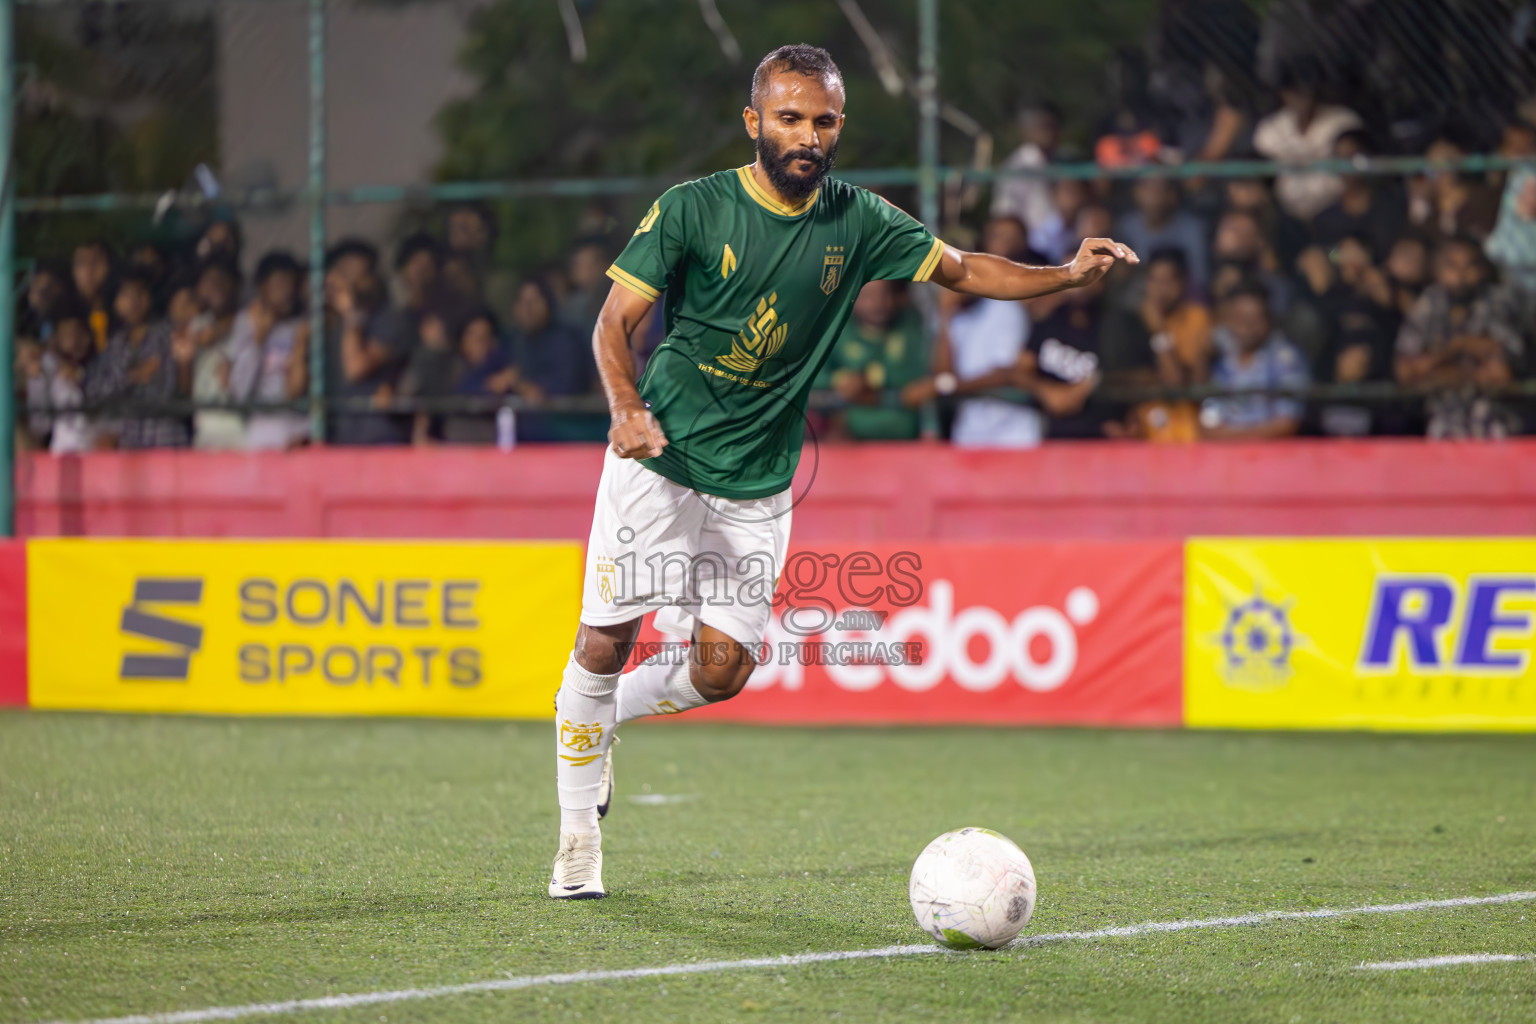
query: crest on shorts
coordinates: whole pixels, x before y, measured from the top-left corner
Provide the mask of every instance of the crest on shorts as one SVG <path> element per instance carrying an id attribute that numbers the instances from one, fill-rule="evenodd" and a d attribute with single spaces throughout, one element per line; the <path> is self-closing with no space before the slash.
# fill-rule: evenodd
<path id="1" fill-rule="evenodd" d="M 604 603 L 611 604 L 615 602 L 616 592 L 616 566 L 611 559 L 599 557 L 595 561 L 595 572 L 598 595 Z"/>
<path id="2" fill-rule="evenodd" d="M 828 251 L 824 258 L 820 286 L 823 293 L 829 295 L 837 288 L 841 281 L 845 259 L 842 246 L 828 246 Z"/>
<path id="3" fill-rule="evenodd" d="M 568 720 L 561 720 L 559 736 L 562 746 L 570 750 L 579 753 L 595 749 L 601 744 L 603 729 L 601 723 L 575 723 Z M 587 763 L 594 758 L 565 758 L 578 763 Z"/>

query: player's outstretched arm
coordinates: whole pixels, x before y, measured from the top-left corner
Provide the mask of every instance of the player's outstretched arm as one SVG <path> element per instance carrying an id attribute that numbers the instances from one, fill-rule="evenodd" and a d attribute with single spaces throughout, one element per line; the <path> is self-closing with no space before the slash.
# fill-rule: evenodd
<path id="1" fill-rule="evenodd" d="M 982 253 L 966 252 L 947 245 L 930 280 L 959 293 L 1004 300 L 1026 299 L 1092 283 L 1102 277 L 1118 259 L 1134 265 L 1140 262 L 1139 258 L 1128 246 L 1107 238 L 1090 238 L 1083 241 L 1077 254 L 1070 263 L 1055 267 L 1036 267 L 1019 264 L 1002 257 Z"/>
<path id="2" fill-rule="evenodd" d="M 635 366 L 630 338 L 653 304 L 627 287 L 614 284 L 597 319 L 593 336 L 594 355 L 601 384 L 609 406 L 611 418 L 609 441 L 617 455 L 622 458 L 646 458 L 658 455 L 668 442 L 659 424 L 643 403 L 635 383 Z"/>

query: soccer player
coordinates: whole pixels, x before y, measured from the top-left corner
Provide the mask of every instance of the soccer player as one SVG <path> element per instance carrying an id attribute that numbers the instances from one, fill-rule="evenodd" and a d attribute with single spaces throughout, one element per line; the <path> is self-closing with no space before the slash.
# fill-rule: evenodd
<path id="1" fill-rule="evenodd" d="M 589 541 L 580 626 L 556 701 L 557 785 L 562 822 L 548 895 L 573 899 L 603 897 L 599 822 L 612 798 L 612 736 L 617 725 L 643 716 L 675 713 L 733 697 L 745 686 L 769 621 L 772 593 L 786 556 L 792 501 L 789 489 L 800 455 L 807 395 L 867 280 L 932 281 L 960 293 L 1016 301 L 1097 281 L 1117 260 L 1138 261 L 1131 249 L 1107 238 L 1086 239 L 1070 264 L 1036 268 L 947 246 L 907 214 L 865 190 L 829 179 L 844 118 L 843 78 L 826 50 L 795 44 L 769 53 L 756 68 L 743 121 L 756 146 L 755 163 L 673 187 L 651 206 L 608 274 L 614 281 L 594 330 L 593 345 L 612 420 Z M 686 659 L 657 655 L 622 675 L 644 613 L 657 608 L 658 630 L 693 640 Z M 630 337 L 664 289 L 666 336 L 636 384 Z M 940 374 L 939 393 L 953 393 L 956 381 Z"/>

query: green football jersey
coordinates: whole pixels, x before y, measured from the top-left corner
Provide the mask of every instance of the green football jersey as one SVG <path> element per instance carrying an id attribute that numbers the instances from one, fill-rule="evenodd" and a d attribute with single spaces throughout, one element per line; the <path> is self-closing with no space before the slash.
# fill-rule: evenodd
<path id="1" fill-rule="evenodd" d="M 864 189 L 831 179 L 799 205 L 790 207 L 765 194 L 745 166 L 671 188 L 653 205 L 608 273 L 617 283 L 654 302 L 665 289 L 665 340 L 652 355 L 637 386 L 670 442 L 659 456 L 642 461 L 645 466 L 686 487 L 735 500 L 766 497 L 788 488 L 798 464 L 805 426 L 804 410 L 812 382 L 844 328 L 860 288 L 871 279 L 928 280 L 940 260 L 944 245 L 911 216 Z"/>

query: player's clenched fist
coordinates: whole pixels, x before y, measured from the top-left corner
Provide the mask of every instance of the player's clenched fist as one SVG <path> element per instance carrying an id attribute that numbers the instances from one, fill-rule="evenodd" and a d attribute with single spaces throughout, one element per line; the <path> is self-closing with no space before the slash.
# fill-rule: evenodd
<path id="1" fill-rule="evenodd" d="M 608 438 L 616 454 L 622 458 L 649 458 L 659 455 L 668 442 L 659 424 L 652 413 L 642 406 L 621 408 L 614 411 Z"/>

